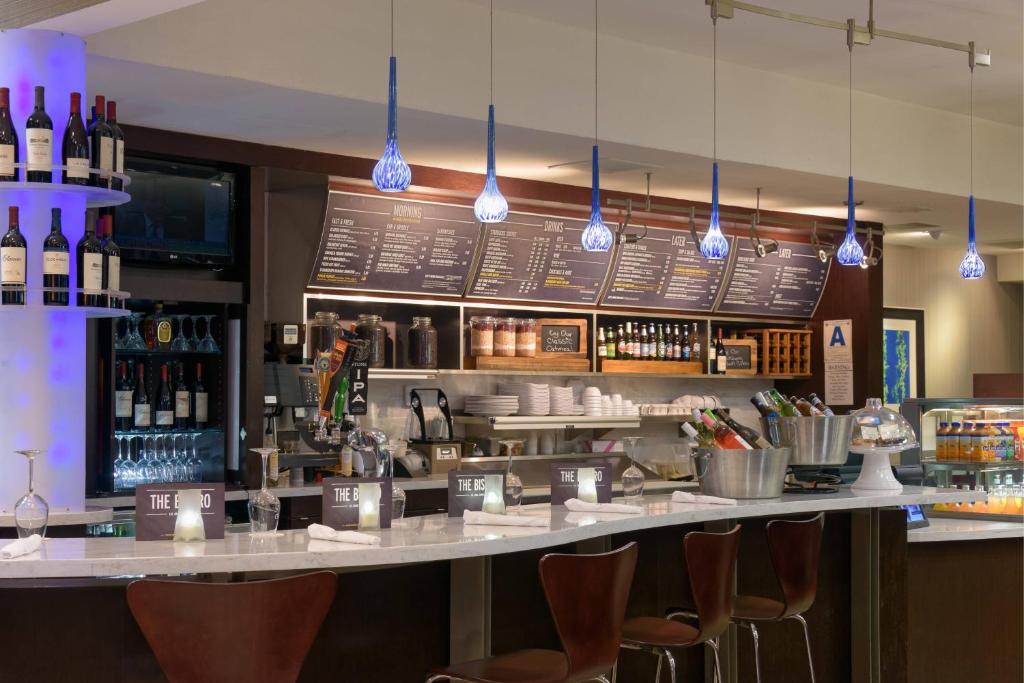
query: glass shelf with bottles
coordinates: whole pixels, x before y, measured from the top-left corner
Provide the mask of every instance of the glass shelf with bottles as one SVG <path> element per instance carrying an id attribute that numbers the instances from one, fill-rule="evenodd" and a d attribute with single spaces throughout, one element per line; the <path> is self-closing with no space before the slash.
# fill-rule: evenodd
<path id="1" fill-rule="evenodd" d="M 115 350 L 120 356 L 133 354 L 144 355 L 190 354 L 212 356 L 221 355 L 221 350 L 212 333 L 213 323 L 217 316 L 213 314 L 164 314 L 159 307 L 152 315 L 148 316 L 138 312 L 132 312 L 125 324 L 117 329 L 114 345 Z"/>
<path id="2" fill-rule="evenodd" d="M 0 203 L 7 199 L 9 195 L 23 195 L 23 193 L 44 193 L 48 195 L 70 194 L 84 196 L 87 208 L 103 208 L 112 207 L 128 203 L 131 199 L 130 194 L 122 190 L 110 188 L 111 181 L 119 181 L 122 187 L 127 187 L 131 182 L 131 178 L 125 174 L 93 168 L 81 169 L 81 173 L 88 176 L 86 184 L 77 184 L 70 182 L 34 182 L 22 180 L 0 181 Z M 52 164 L 53 178 L 59 180 L 69 170 L 69 166 Z M 15 163 L 14 167 L 16 171 L 25 169 L 27 165 L 23 163 Z"/>

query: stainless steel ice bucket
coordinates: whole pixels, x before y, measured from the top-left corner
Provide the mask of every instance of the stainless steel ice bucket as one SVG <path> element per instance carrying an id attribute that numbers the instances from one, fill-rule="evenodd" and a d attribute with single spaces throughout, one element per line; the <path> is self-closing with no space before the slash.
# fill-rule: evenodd
<path id="1" fill-rule="evenodd" d="M 744 450 L 696 449 L 693 456 L 694 468 L 702 492 L 709 495 L 739 499 L 755 499 L 776 498 L 782 495 L 785 477 L 791 453 L 790 448 Z"/>
<path id="2" fill-rule="evenodd" d="M 791 465 L 842 465 L 846 463 L 850 438 L 855 418 L 850 415 L 818 416 L 779 417 L 780 446 L 792 448 Z M 764 433 L 768 434 L 766 421 L 762 418 L 761 422 Z"/>

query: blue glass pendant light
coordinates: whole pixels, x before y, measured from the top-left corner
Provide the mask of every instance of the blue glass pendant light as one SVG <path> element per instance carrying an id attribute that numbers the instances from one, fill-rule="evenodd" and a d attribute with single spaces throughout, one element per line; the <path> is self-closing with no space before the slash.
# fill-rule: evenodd
<path id="1" fill-rule="evenodd" d="M 391 38 L 392 48 L 389 60 L 389 80 L 388 113 L 386 146 L 383 154 L 374 168 L 372 176 L 374 184 L 380 192 L 401 192 L 406 190 L 411 182 L 411 169 L 402 156 L 397 139 L 397 93 L 396 60 L 394 53 L 394 4 L 392 0 L 391 5 Z"/>
<path id="2" fill-rule="evenodd" d="M 582 234 L 581 241 L 585 251 L 602 252 L 610 250 L 614 241 L 614 235 L 604 222 L 600 211 L 599 156 L 597 138 L 597 113 L 598 109 L 597 80 L 598 33 L 597 12 L 597 0 L 594 3 L 595 40 L 594 97 L 594 143 L 592 151 L 592 211 L 590 220 Z"/>
<path id="3" fill-rule="evenodd" d="M 488 110 L 487 149 L 487 161 L 486 178 L 484 187 L 474 204 L 474 214 L 481 223 L 497 223 L 505 220 L 508 213 L 508 204 L 497 185 L 495 165 L 495 110 L 493 102 L 493 0 L 490 2 L 490 102 Z"/>
<path id="4" fill-rule="evenodd" d="M 968 237 L 968 244 L 966 252 L 959 266 L 959 272 L 962 279 L 971 280 L 982 278 L 985 272 L 985 264 L 977 250 L 975 227 L 975 202 L 973 192 L 973 70 L 974 64 L 972 51 L 971 68 L 970 114 L 970 183 Z M 973 42 L 970 47 L 973 51 Z"/>
<path id="5" fill-rule="evenodd" d="M 719 185 L 718 174 L 717 149 L 717 17 L 713 11 L 712 17 L 713 25 L 713 149 L 713 170 L 711 211 L 708 229 L 699 244 L 701 253 L 706 259 L 717 260 L 725 259 L 729 252 L 729 242 L 723 234 L 720 227 L 718 189 Z"/>
<path id="6" fill-rule="evenodd" d="M 846 236 L 836 252 L 836 260 L 843 266 L 860 266 L 864 258 L 863 248 L 856 239 L 856 229 L 853 166 L 852 161 L 853 148 L 852 139 L 853 135 L 852 122 L 852 63 L 853 47 L 852 36 L 848 36 L 849 58 L 849 158 L 850 172 L 848 178 L 848 196 L 847 201 L 848 209 Z"/>

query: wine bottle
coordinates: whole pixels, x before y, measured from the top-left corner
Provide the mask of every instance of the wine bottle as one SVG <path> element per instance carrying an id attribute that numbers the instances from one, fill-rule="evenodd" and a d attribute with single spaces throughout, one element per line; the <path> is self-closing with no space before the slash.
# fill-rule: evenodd
<path id="1" fill-rule="evenodd" d="M 796 417 L 800 416 L 800 411 L 788 401 L 776 389 L 770 389 L 765 392 L 767 397 L 775 404 L 776 410 L 782 417 Z"/>
<path id="2" fill-rule="evenodd" d="M 169 385 L 168 376 L 168 367 L 166 363 L 161 365 L 160 382 L 157 394 L 156 406 L 155 425 L 158 430 L 170 431 L 174 425 L 175 406 L 172 397 Z"/>
<path id="3" fill-rule="evenodd" d="M 131 385 L 128 379 L 128 369 L 126 361 L 119 361 L 118 366 L 118 376 L 115 388 L 115 428 L 119 431 L 128 431 L 132 429 L 133 419 L 133 393 Z"/>
<path id="4" fill-rule="evenodd" d="M 70 95 L 70 113 L 63 136 L 62 145 L 62 162 L 65 168 L 61 175 L 63 184 L 88 185 L 90 177 L 89 168 L 89 138 L 81 114 L 81 94 L 73 91 Z"/>
<path id="5" fill-rule="evenodd" d="M 598 332 L 597 347 L 597 356 L 600 358 L 607 358 L 607 350 L 604 327 L 600 327 Z"/>
<path id="6" fill-rule="evenodd" d="M 709 409 L 699 413 L 701 421 L 710 429 L 713 431 L 716 444 L 722 449 L 751 450 L 751 446 L 738 434 L 723 422 L 714 417 Z"/>
<path id="7" fill-rule="evenodd" d="M 677 357 L 686 362 L 690 362 L 692 350 L 690 343 L 690 338 L 688 330 L 688 326 L 684 324 L 682 328 L 681 340 L 678 326 L 676 326 L 676 353 Z"/>
<path id="8" fill-rule="evenodd" d="M 659 323 L 657 327 L 655 338 L 655 354 L 657 360 L 667 360 L 666 351 L 666 346 L 664 330 L 664 325 Z"/>
<path id="9" fill-rule="evenodd" d="M 18 136 L 10 112 L 10 92 L 8 87 L 0 87 L 0 182 L 18 181 L 19 173 L 16 165 L 19 160 L 19 149 Z"/>
<path id="10" fill-rule="evenodd" d="M 26 125 L 26 178 L 28 182 L 52 183 L 53 150 L 53 124 L 45 109 L 45 95 L 43 86 L 35 86 L 35 99 L 34 110 L 27 120 Z"/>
<path id="11" fill-rule="evenodd" d="M 606 358 L 611 359 L 618 359 L 617 350 L 617 345 L 615 335 L 615 331 L 613 327 L 609 326 L 606 332 Z"/>
<path id="12" fill-rule="evenodd" d="M 96 235 L 95 228 L 87 217 L 85 233 L 76 246 L 77 286 L 79 290 L 76 299 L 79 306 L 97 307 L 102 305 L 102 296 L 100 292 L 103 288 L 104 264 L 103 247 Z M 81 290 L 92 290 L 87 292 Z"/>
<path id="13" fill-rule="evenodd" d="M 0 241 L 0 288 L 2 292 L 0 299 L 4 305 L 25 305 L 26 265 L 26 240 L 20 232 L 18 206 L 9 206 L 9 229 Z"/>
<path id="14" fill-rule="evenodd" d="M 107 101 L 107 110 L 106 121 L 111 130 L 114 143 L 113 165 L 113 169 L 116 173 L 124 174 L 124 164 L 125 142 L 124 133 L 117 123 L 116 101 Z M 123 183 L 121 179 L 112 176 L 111 185 L 112 189 L 117 190 L 123 190 Z"/>
<path id="15" fill-rule="evenodd" d="M 753 395 L 750 399 L 750 401 L 758 411 L 762 417 L 767 417 L 769 413 L 776 411 L 774 404 L 769 402 L 762 393 L 758 392 Z"/>
<path id="16" fill-rule="evenodd" d="M 642 325 L 640 335 L 640 351 L 639 355 L 641 360 L 648 360 L 650 357 L 650 341 L 649 339 L 646 325 Z"/>
<path id="17" fill-rule="evenodd" d="M 754 448 L 767 448 L 772 447 L 761 436 L 757 431 L 738 422 L 733 419 L 722 410 L 712 410 L 713 415 L 723 422 Z"/>
<path id="18" fill-rule="evenodd" d="M 145 370 L 145 363 L 139 362 L 137 369 L 137 379 L 135 387 L 133 402 L 134 410 L 134 425 L 137 430 L 150 429 L 152 425 L 150 400 L 146 389 Z"/>
<path id="19" fill-rule="evenodd" d="M 701 362 L 701 345 L 699 339 L 698 324 L 693 322 L 691 338 L 691 360 L 694 362 Z"/>
<path id="20" fill-rule="evenodd" d="M 196 363 L 196 377 L 193 389 L 194 404 L 195 426 L 198 430 L 206 427 L 208 423 L 208 394 L 202 381 L 203 369 L 201 363 Z"/>
<path id="21" fill-rule="evenodd" d="M 632 350 L 631 357 L 636 360 L 641 360 L 643 359 L 640 335 L 639 330 L 639 323 L 634 322 L 632 328 L 631 340 L 632 342 Z"/>
<path id="22" fill-rule="evenodd" d="M 44 239 L 43 248 L 43 288 L 55 288 L 63 291 L 43 291 L 43 305 L 52 305 L 67 306 L 69 302 L 69 242 L 62 232 L 61 208 L 51 208 L 51 230 L 48 236 Z"/>
<path id="23" fill-rule="evenodd" d="M 727 355 L 723 341 L 722 328 L 718 328 L 718 334 L 715 346 L 715 354 L 717 369 L 717 374 L 726 374 L 727 366 Z"/>
<path id="24" fill-rule="evenodd" d="M 824 414 L 813 406 L 809 401 L 795 396 L 791 396 L 790 401 L 803 416 L 820 416 Z"/>
<path id="25" fill-rule="evenodd" d="M 108 213 L 101 218 L 102 231 L 103 267 L 103 289 L 108 291 L 120 291 L 120 250 L 117 244 L 112 240 L 113 222 L 113 215 Z M 121 306 L 121 300 L 115 295 L 103 294 L 104 305 L 115 308 Z"/>
<path id="26" fill-rule="evenodd" d="M 695 441 L 698 447 L 702 448 L 711 449 L 716 447 L 713 432 L 706 427 L 703 422 L 698 419 L 695 423 L 684 422 L 681 426 L 684 432 Z"/>
<path id="27" fill-rule="evenodd" d="M 625 325 L 624 340 L 625 348 L 623 357 L 626 359 L 633 359 L 633 349 L 634 349 L 631 323 L 626 321 Z"/>
<path id="28" fill-rule="evenodd" d="M 623 325 L 619 324 L 616 336 L 617 352 L 616 357 L 619 359 L 628 359 L 628 348 L 623 327 Z"/>
<path id="29" fill-rule="evenodd" d="M 177 378 L 175 387 L 174 408 L 174 425 L 177 430 L 186 430 L 188 426 L 190 416 L 191 398 L 191 393 L 185 381 L 184 374 L 184 364 L 179 362 L 176 369 Z"/>
<path id="30" fill-rule="evenodd" d="M 94 120 L 88 128 L 90 156 L 95 167 L 101 173 L 91 176 L 90 182 L 93 186 L 110 188 L 111 176 L 109 172 L 113 170 L 114 156 L 114 140 L 112 130 L 107 124 L 105 118 L 105 97 L 99 94 L 96 98 Z"/>
<path id="31" fill-rule="evenodd" d="M 718 374 L 717 355 L 717 347 L 713 340 L 709 341 L 707 354 L 708 360 L 708 367 L 711 374 Z"/>
<path id="32" fill-rule="evenodd" d="M 808 397 L 809 402 L 813 405 L 826 416 L 834 416 L 835 414 L 833 410 L 827 405 L 815 394 L 811 393 Z"/>

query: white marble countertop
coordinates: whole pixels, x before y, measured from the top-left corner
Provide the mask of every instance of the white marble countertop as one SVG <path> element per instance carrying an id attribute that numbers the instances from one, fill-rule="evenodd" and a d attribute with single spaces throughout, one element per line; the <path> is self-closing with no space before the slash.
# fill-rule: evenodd
<path id="1" fill-rule="evenodd" d="M 446 489 L 448 480 L 447 473 L 414 478 L 399 478 L 394 481 L 405 491 Z M 318 483 L 311 483 L 300 486 L 279 486 L 270 490 L 279 498 L 321 495 L 322 485 Z M 681 489 L 698 487 L 696 482 L 678 482 L 649 478 L 645 481 L 645 489 L 652 492 L 666 492 Z M 87 499 L 89 503 L 119 508 L 133 508 L 135 504 L 135 497 L 130 495 Z M 523 494 L 527 499 L 551 495 L 549 486 L 526 486 Z M 226 490 L 225 501 L 247 500 L 252 491 L 244 489 Z M 615 482 L 612 489 L 617 492 L 621 490 L 620 482 Z"/>
<path id="2" fill-rule="evenodd" d="M 930 517 L 928 526 L 908 531 L 908 542 L 931 542 L 964 541 L 1005 538 L 1024 538 L 1024 520 L 1018 522 L 942 517 Z"/>
<path id="3" fill-rule="evenodd" d="M 630 531 L 708 521 L 942 502 L 967 502 L 980 497 L 971 491 L 907 487 L 901 493 L 883 492 L 857 494 L 847 488 L 835 494 L 789 495 L 775 500 L 741 501 L 735 506 L 672 503 L 669 495 L 646 495 L 642 500 L 643 514 L 604 514 L 570 513 L 564 508 L 541 504 L 524 506 L 519 513 L 550 520 L 550 528 L 464 526 L 461 519 L 435 515 L 399 520 L 392 529 L 371 532 L 382 537 L 379 547 L 310 540 L 304 530 L 285 531 L 272 538 L 255 538 L 246 533 L 228 534 L 225 539 L 194 543 L 175 543 L 170 541 L 138 542 L 131 538 L 59 538 L 47 540 L 38 553 L 0 562 L 0 579 L 115 576 L 291 570 L 379 566 L 459 559 L 547 548 Z"/>

